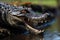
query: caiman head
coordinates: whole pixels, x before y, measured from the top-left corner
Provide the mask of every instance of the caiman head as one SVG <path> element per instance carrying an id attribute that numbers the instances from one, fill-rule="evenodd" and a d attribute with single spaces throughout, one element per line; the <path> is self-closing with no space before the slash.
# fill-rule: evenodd
<path id="1" fill-rule="evenodd" d="M 45 10 L 44 9 L 42 6 L 36 5 L 22 5 L 18 7 L 16 7 L 10 8 L 13 10 L 6 10 L 8 11 L 6 15 L 6 20 L 9 24 L 15 28 L 22 28 L 27 30 L 32 33 L 37 34 L 38 34 L 42 31 L 39 30 L 42 30 L 49 26 L 50 25 L 51 25 L 55 18 L 55 17 L 54 13 L 48 10 L 49 11 Z"/>

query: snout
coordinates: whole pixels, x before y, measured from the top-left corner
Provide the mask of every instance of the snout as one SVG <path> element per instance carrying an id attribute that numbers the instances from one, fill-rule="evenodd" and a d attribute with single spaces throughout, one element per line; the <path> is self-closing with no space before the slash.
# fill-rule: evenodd
<path id="1" fill-rule="evenodd" d="M 46 24 L 51 22 L 54 17 L 54 15 L 49 13 L 45 13 L 43 14 L 37 15 L 39 14 L 35 15 L 32 15 L 28 14 L 30 15 L 19 16 L 15 15 L 17 16 L 13 15 L 11 15 L 13 16 L 9 15 L 10 19 L 9 23 L 11 23 L 11 25 L 15 26 L 14 25 L 18 27 L 16 28 L 20 28 L 23 27 L 23 28 L 27 30 L 28 29 L 31 33 L 31 31 L 34 33 L 39 34 L 41 31 L 40 30 L 46 27 L 43 25 L 47 25 Z M 27 28 L 27 29 L 26 29 L 26 28 Z"/>
<path id="2" fill-rule="evenodd" d="M 54 15 L 49 13 L 43 13 L 45 14 L 40 14 L 40 16 L 35 15 L 37 16 L 30 16 L 28 17 L 28 21 L 30 21 L 34 28 L 39 29 L 43 28 L 40 26 L 44 25 L 43 26 L 48 23 L 52 21 L 54 19 Z"/>

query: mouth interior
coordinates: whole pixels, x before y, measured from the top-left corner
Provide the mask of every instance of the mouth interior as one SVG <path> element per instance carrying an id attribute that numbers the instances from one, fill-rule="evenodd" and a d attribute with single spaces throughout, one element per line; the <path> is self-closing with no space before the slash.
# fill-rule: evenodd
<path id="1" fill-rule="evenodd" d="M 46 13 L 41 15 L 41 14 L 31 14 L 31 13 L 28 13 L 28 14 L 22 17 L 18 16 L 19 18 L 23 18 L 24 21 L 27 22 L 28 24 L 31 25 L 33 28 L 40 29 L 42 25 L 44 27 L 44 25 L 46 25 L 47 23 L 50 23 L 54 19 L 54 16 L 51 16 L 51 14 L 50 13 Z M 20 25 L 21 23 L 17 22 L 18 25 Z M 52 14 L 53 15 L 53 14 Z M 23 25 L 23 24 L 22 25 Z"/>
<path id="2" fill-rule="evenodd" d="M 40 17 L 35 17 L 32 19 L 31 20 L 32 16 L 30 19 L 31 23 L 29 24 L 32 24 L 33 28 L 40 29 L 42 25 L 44 27 L 46 25 L 51 22 L 53 22 L 51 21 L 55 18 L 53 17 L 55 16 L 47 15 L 47 17 L 43 18 L 45 17 L 38 18 Z M 43 16 L 43 15 L 42 14 L 42 16 Z M 28 19 L 29 19 L 29 18 L 28 17 Z"/>
<path id="3" fill-rule="evenodd" d="M 32 8 L 35 9 L 34 11 L 30 11 L 31 10 L 27 11 L 29 10 L 22 10 L 22 13 L 28 14 L 24 16 L 23 20 L 33 27 L 35 28 L 39 28 L 40 30 L 41 26 L 47 25 L 46 24 L 51 22 L 54 18 L 54 16 L 51 16 L 50 13 L 46 14 L 44 12 L 44 15 L 40 15 L 43 14 L 42 11 L 37 13 L 35 11 L 36 11 L 37 8 L 37 12 L 39 10 L 42 8 L 39 9 L 37 6 L 36 10 L 35 7 Z M 39 5 L 39 7 L 40 7 L 40 6 Z M 20 23 L 19 22 L 19 24 L 20 24 Z"/>

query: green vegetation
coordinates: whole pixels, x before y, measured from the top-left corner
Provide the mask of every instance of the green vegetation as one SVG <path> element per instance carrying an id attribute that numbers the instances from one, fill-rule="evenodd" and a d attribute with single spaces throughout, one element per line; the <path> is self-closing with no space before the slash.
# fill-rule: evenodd
<path id="1" fill-rule="evenodd" d="M 57 4 L 56 0 L 0 0 L 0 1 L 7 2 L 19 1 L 22 2 L 32 2 L 34 4 L 44 5 L 53 6 L 57 6 Z"/>

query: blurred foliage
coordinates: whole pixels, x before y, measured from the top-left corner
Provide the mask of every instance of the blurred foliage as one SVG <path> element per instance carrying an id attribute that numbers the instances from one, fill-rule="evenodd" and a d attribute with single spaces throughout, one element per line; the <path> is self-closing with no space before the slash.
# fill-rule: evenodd
<path id="1" fill-rule="evenodd" d="M 55 0 L 0 0 L 0 1 L 7 2 L 13 2 L 17 1 L 22 2 L 32 2 L 34 4 L 44 5 L 53 6 L 57 6 L 57 1 Z"/>

